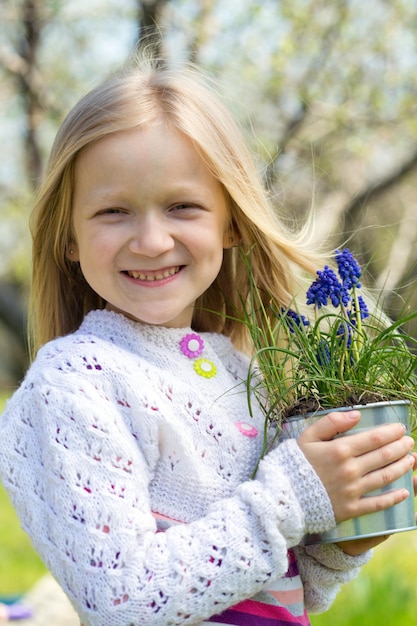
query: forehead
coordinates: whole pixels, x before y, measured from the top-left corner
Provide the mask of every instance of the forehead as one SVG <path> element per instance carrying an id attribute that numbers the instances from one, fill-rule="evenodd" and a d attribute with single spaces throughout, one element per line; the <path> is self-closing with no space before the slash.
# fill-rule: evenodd
<path id="1" fill-rule="evenodd" d="M 134 156 L 136 162 L 152 166 L 156 166 L 165 160 L 167 155 L 173 156 L 177 153 L 178 159 L 186 159 L 188 167 L 195 169 L 200 168 L 203 163 L 191 140 L 183 133 L 167 124 L 159 123 L 148 126 L 119 131 L 107 135 L 88 145 L 80 151 L 76 158 L 76 167 L 87 162 L 90 166 L 99 161 L 104 163 L 108 160 L 114 160 L 114 164 L 128 164 Z"/>
<path id="2" fill-rule="evenodd" d="M 201 158 L 192 141 L 184 134 L 165 123 L 159 123 L 148 127 L 116 132 L 98 140 L 85 148 L 79 154 L 75 164 L 75 183 L 74 202 L 81 196 L 103 193 L 134 189 L 139 193 L 155 193 L 158 188 L 163 194 L 167 188 L 199 188 L 202 194 L 206 190 L 219 192 L 223 187 Z"/>

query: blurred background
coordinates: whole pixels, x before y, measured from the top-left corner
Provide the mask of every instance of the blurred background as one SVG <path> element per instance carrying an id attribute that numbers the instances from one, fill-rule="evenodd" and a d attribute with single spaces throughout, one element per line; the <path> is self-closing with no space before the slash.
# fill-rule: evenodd
<path id="1" fill-rule="evenodd" d="M 246 129 L 249 143 L 278 211 L 289 224 L 297 228 L 312 207 L 315 212 L 310 234 L 317 243 L 328 242 L 334 247 L 347 244 L 367 270 L 366 285 L 383 296 L 386 309 L 393 318 L 416 309 L 417 294 L 413 283 L 417 269 L 417 2 L 411 0 L 151 0 L 1 0 L 0 9 L 0 390 L 3 401 L 21 380 L 28 363 L 25 332 L 27 287 L 30 268 L 30 245 L 28 217 L 56 129 L 71 106 L 106 74 L 117 67 L 149 37 L 162 35 L 161 50 L 176 62 L 191 60 L 209 71 L 218 81 L 229 106 Z M 346 587 L 329 613 L 311 620 L 314 625 L 417 625 L 414 580 L 417 574 L 417 533 L 404 533 L 386 543 L 356 581 Z M 2 491 L 0 495 L 0 596 L 26 592 L 45 572 L 24 536 Z"/>

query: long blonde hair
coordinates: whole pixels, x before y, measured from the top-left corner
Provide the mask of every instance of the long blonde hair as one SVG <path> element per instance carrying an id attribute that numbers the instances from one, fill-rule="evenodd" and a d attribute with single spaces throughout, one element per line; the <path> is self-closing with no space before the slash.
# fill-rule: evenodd
<path id="1" fill-rule="evenodd" d="M 64 121 L 55 139 L 45 177 L 31 219 L 33 246 L 32 278 L 29 319 L 32 354 L 44 343 L 54 338 L 75 331 L 88 311 L 104 307 L 106 303 L 92 290 L 83 277 L 78 264 L 70 261 L 67 254 L 72 239 L 72 201 L 75 160 L 82 149 L 101 138 L 120 131 L 147 126 L 162 116 L 190 139 L 199 155 L 223 187 L 230 206 L 231 223 L 240 236 L 243 253 L 251 251 L 251 265 L 254 280 L 267 299 L 271 297 L 286 307 L 294 297 L 297 271 L 303 270 L 313 274 L 316 259 L 307 251 L 299 234 L 293 234 L 280 221 L 266 194 L 260 176 L 243 138 L 242 132 L 212 86 L 195 68 L 172 69 L 147 56 L 128 64 L 91 91 L 73 108 Z M 210 288 L 197 300 L 192 324 L 196 331 L 220 332 L 229 335 L 238 347 L 248 346 L 247 329 L 235 319 L 249 291 L 248 274 L 239 249 L 224 250 L 224 259 L 219 275 Z"/>

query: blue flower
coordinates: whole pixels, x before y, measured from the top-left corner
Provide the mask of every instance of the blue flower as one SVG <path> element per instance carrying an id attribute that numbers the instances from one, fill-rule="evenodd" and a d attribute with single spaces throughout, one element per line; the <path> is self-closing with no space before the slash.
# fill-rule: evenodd
<path id="1" fill-rule="evenodd" d="M 369 311 L 364 298 L 360 295 L 358 298 L 358 308 L 360 320 L 370 317 Z M 351 322 L 353 326 L 357 326 L 357 321 L 358 319 L 356 311 L 356 303 L 353 299 L 352 304 L 352 310 L 348 314 Z"/>
<path id="2" fill-rule="evenodd" d="M 282 309 L 282 313 L 286 318 L 288 327 L 291 333 L 293 333 L 295 325 L 301 328 L 301 327 L 305 326 L 309 326 L 310 324 L 309 320 L 303 315 L 299 314 L 295 311 L 290 309 Z"/>
<path id="3" fill-rule="evenodd" d="M 331 361 L 331 355 L 330 350 L 325 340 L 321 339 L 318 345 L 318 349 L 317 356 L 316 354 L 318 364 L 323 367 L 324 366 L 329 365 Z"/>
<path id="4" fill-rule="evenodd" d="M 361 295 L 359 295 L 358 300 L 360 314 L 360 318 L 363 319 L 367 318 L 370 316 L 368 308 L 365 301 Z"/>
<path id="5" fill-rule="evenodd" d="M 327 305 L 329 300 L 330 300 L 333 306 L 337 307 L 341 304 L 347 306 L 350 300 L 350 297 L 346 288 L 340 281 L 333 270 L 326 265 L 323 271 L 318 270 L 317 273 L 318 278 L 311 285 L 307 292 L 307 304 L 313 304 L 319 308 Z"/>
<path id="6" fill-rule="evenodd" d="M 361 277 L 362 271 L 359 265 L 353 255 L 347 247 L 342 253 L 339 249 L 336 252 L 335 257 L 338 267 L 339 274 L 345 288 L 349 290 L 354 286 L 359 289 L 361 286 L 359 279 Z"/>
<path id="7" fill-rule="evenodd" d="M 340 338 L 345 342 L 345 346 L 348 348 L 351 346 L 353 337 L 353 330 L 351 326 L 349 324 L 345 323 L 341 323 L 338 330 L 337 335 Z M 356 321 L 352 318 L 351 322 L 354 327 Z"/>

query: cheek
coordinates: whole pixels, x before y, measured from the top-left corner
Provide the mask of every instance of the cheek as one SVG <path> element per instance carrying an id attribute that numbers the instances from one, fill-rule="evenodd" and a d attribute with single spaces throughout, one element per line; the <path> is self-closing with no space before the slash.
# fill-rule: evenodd
<path id="1" fill-rule="evenodd" d="M 117 248 L 117 238 L 113 235 L 109 233 L 104 233 L 99 230 L 94 230 L 91 232 L 81 233 L 78 239 L 78 246 L 80 258 L 83 259 L 83 258 L 93 260 L 95 257 L 99 261 L 108 257 L 113 256 Z"/>
<path id="2" fill-rule="evenodd" d="M 203 250 L 210 251 L 214 254 L 219 250 L 224 248 L 230 234 L 226 225 L 221 222 L 212 223 L 201 229 L 196 229 L 192 231 L 188 238 L 189 245 L 193 247 L 193 249 L 200 250 L 202 254 Z"/>
<path id="3" fill-rule="evenodd" d="M 88 283 L 91 280 L 98 281 L 101 283 L 108 269 L 113 265 L 115 253 L 111 241 L 107 241 L 101 238 L 92 238 L 90 239 L 82 239 L 79 243 L 78 247 L 79 253 L 79 261 L 81 270 Z"/>
<path id="4" fill-rule="evenodd" d="M 212 269 L 219 268 L 223 260 L 224 249 L 223 238 L 218 237 L 214 238 L 207 235 L 207 237 L 200 236 L 194 239 L 192 246 L 189 249 L 196 260 L 207 264 L 211 270 Z"/>

